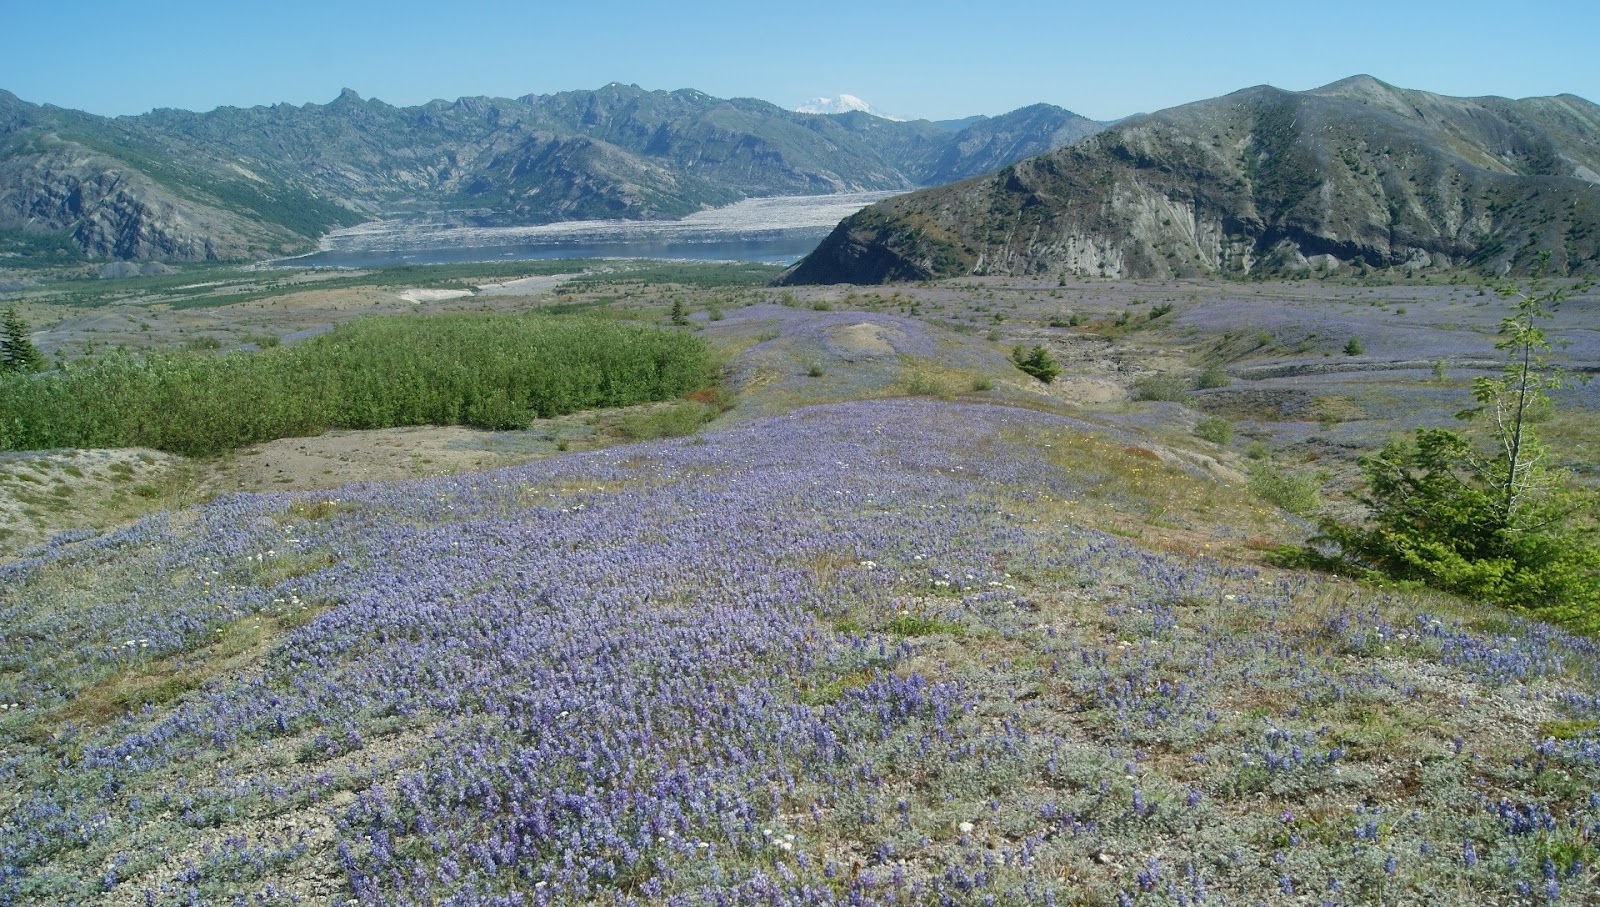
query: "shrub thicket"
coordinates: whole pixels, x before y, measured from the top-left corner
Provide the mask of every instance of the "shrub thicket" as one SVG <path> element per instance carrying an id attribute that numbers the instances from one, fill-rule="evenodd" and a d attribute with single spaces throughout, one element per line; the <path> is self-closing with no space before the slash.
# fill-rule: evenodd
<path id="1" fill-rule="evenodd" d="M 189 455 L 213 454 L 261 440 L 314 434 L 330 428 L 364 429 L 425 424 L 457 424 L 496 429 L 525 426 L 529 420 L 587 408 L 623 406 L 677 397 L 705 385 L 714 373 L 708 347 L 692 335 L 594 320 L 532 315 L 454 315 L 364 318 L 297 346 L 221 356 L 179 352 L 142 357 L 116 353 L 85 367 L 0 379 L 0 449 L 143 446 Z"/>

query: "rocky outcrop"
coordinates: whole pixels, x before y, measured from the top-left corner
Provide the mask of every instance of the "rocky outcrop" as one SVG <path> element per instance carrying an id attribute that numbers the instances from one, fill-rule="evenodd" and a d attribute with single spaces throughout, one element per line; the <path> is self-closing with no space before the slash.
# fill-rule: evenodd
<path id="1" fill-rule="evenodd" d="M 1013 164 L 987 176 L 888 200 L 847 219 L 815 253 L 785 277 L 789 282 L 878 282 L 892 272 L 927 277 L 979 274 L 1159 277 L 1229 274 L 1289 274 L 1329 271 L 1476 269 L 1493 273 L 1524 271 L 1548 251 L 1556 273 L 1591 273 L 1597 268 L 1600 225 L 1600 107 L 1573 96 L 1525 100 L 1451 98 L 1395 88 L 1362 76 L 1301 94 L 1263 87 L 1128 120 L 1069 147 Z"/>
<path id="2" fill-rule="evenodd" d="M 305 246 L 306 238 L 194 200 L 181 198 L 126 165 L 68 142 L 57 142 L 29 156 L 13 156 L 0 162 L 0 224 L 32 231 L 69 233 L 74 244 L 90 257 L 127 260 L 156 259 L 196 261 L 274 255 Z"/>
<path id="3" fill-rule="evenodd" d="M 790 285 L 846 283 L 871 284 L 899 281 L 919 281 L 950 274 L 971 273 L 976 262 L 976 251 L 957 236 L 916 215 L 896 209 L 891 201 L 872 206 L 849 218 L 833 230 L 811 254 L 784 273 L 780 282 Z"/>
<path id="4" fill-rule="evenodd" d="M 516 225 L 552 220 L 623 219 L 644 220 L 683 216 L 700 209 L 700 200 L 723 205 L 740 199 L 740 194 L 635 157 L 607 143 L 589 138 L 540 135 L 481 165 L 473 179 L 459 191 L 460 200 L 478 213 L 473 222 L 482 225 Z"/>

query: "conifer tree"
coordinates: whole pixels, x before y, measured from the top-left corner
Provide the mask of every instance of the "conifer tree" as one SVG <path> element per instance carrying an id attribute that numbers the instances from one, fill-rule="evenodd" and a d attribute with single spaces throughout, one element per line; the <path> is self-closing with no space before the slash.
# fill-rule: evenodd
<path id="1" fill-rule="evenodd" d="M 1477 405 L 1457 415 L 1469 424 L 1467 431 L 1420 427 L 1412 440 L 1398 440 L 1360 461 L 1365 478 L 1368 519 L 1359 527 L 1323 520 L 1321 541 L 1337 544 L 1341 564 L 1530 610 L 1583 630 L 1600 630 L 1600 544 L 1596 543 L 1595 496 L 1573 483 L 1568 472 L 1554 465 L 1533 424 L 1554 405 L 1547 392 L 1565 386 L 1570 378 L 1545 358 L 1552 347 L 1541 328 L 1569 291 L 1548 286 L 1536 276 L 1528 287 L 1506 286 L 1500 291 L 1512 300 L 1511 313 L 1502 321 L 1498 348 L 1506 357 L 1500 374 L 1476 379 L 1472 392 Z"/>
<path id="2" fill-rule="evenodd" d="M 13 306 L 7 308 L 0 326 L 0 372 L 34 372 L 44 369 L 44 359 L 31 341 L 29 328 Z"/>
<path id="3" fill-rule="evenodd" d="M 1061 368 L 1043 345 L 1036 345 L 1030 351 L 1019 345 L 1012 352 L 1012 361 L 1020 369 L 1048 385 L 1059 375 Z"/>

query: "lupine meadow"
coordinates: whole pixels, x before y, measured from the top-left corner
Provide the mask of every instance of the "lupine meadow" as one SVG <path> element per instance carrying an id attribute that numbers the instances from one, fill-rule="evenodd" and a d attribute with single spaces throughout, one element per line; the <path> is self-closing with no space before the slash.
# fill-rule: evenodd
<path id="1" fill-rule="evenodd" d="M 1173 329 L 1204 352 L 1227 346 L 1230 327 L 1194 338 L 1183 328 L 1230 314 L 1193 304 L 1079 336 L 1084 347 L 1049 339 L 1057 290 L 1030 289 L 1034 311 L 982 287 L 942 287 L 920 296 L 721 301 L 676 336 L 724 350 L 732 412 L 696 436 L 572 451 L 497 471 L 301 491 L 231 494 L 112 530 L 71 530 L 0 565 L 0 904 L 216 905 L 818 905 L 1586 904 L 1600 899 L 1600 643 L 1472 601 L 1265 567 L 1260 552 L 1311 527 L 1251 492 L 1237 462 L 1270 422 L 1231 416 L 1240 438 L 1194 439 L 1195 412 L 1176 400 L 1074 408 L 1009 363 L 1014 343 L 1052 342 L 1078 395 L 1120 331 Z M 1218 388 L 1216 413 L 1238 406 L 1246 369 L 1267 365 L 1262 353 L 1224 364 L 1240 383 Z M 1013 334 L 984 340 L 971 325 L 1002 325 Z"/>

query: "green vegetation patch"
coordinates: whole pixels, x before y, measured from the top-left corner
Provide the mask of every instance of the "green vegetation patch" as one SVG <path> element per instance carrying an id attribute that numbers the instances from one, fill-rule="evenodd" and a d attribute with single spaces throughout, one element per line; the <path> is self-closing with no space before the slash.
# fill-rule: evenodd
<path id="1" fill-rule="evenodd" d="M 1585 719 L 1561 719 L 1542 722 L 1538 730 L 1538 735 L 1541 739 L 1574 740 L 1600 732 L 1600 721 Z"/>
<path id="2" fill-rule="evenodd" d="M 72 241 L 70 232 L 36 232 L 17 229 L 0 229 L 0 261 L 12 266 L 33 267 L 45 267 L 78 264 L 85 260 L 85 256 Z"/>
<path id="3" fill-rule="evenodd" d="M 1313 473 L 1280 468 L 1269 461 L 1258 461 L 1249 467 L 1249 488 L 1258 496 L 1292 513 L 1307 516 L 1314 514 L 1321 506 L 1321 478 Z"/>
<path id="4" fill-rule="evenodd" d="M 925 616 L 906 613 L 898 615 L 889 621 L 885 629 L 891 634 L 904 637 L 913 637 L 939 634 L 964 635 L 965 627 L 961 624 Z"/>
<path id="5" fill-rule="evenodd" d="M 1149 375 L 1136 378 L 1134 388 L 1135 400 L 1189 403 L 1191 399 L 1189 384 L 1177 376 L 1167 375 Z"/>
<path id="6" fill-rule="evenodd" d="M 365 429 L 434 424 L 506 429 L 581 409 L 625 406 L 674 398 L 707 385 L 714 373 L 709 347 L 693 335 L 590 319 L 528 315 L 451 314 L 360 319 L 298 346 L 219 356 L 172 352 L 141 358 L 118 353 L 89 366 L 37 375 L 16 375 L 0 380 L 0 449 L 23 450 L 68 447 L 147 447 L 188 455 L 210 455 L 263 440 L 316 434 L 331 428 Z"/>
<path id="7" fill-rule="evenodd" d="M 707 288 L 750 287 L 766 286 L 783 271 L 783 266 L 757 263 L 717 262 L 642 261 L 623 270 L 594 271 L 577 278 L 567 284 L 565 291 L 575 293 L 599 286 L 629 283 L 637 283 L 655 286 L 669 284 Z"/>
<path id="8" fill-rule="evenodd" d="M 713 404 L 694 400 L 685 400 L 670 405 L 641 412 L 631 412 L 621 417 L 617 428 L 623 437 L 631 441 L 638 441 L 691 435 L 709 423 L 721 410 Z"/>

